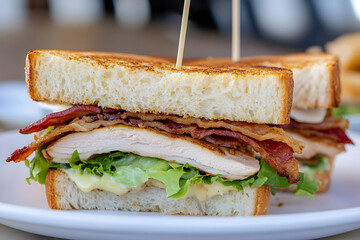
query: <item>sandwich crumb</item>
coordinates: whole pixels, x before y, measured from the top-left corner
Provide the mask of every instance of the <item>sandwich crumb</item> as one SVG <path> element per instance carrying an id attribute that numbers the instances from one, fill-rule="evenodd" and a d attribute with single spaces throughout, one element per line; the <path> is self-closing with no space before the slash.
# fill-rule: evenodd
<path id="1" fill-rule="evenodd" d="M 279 207 L 281 207 L 285 204 L 281 202 L 280 202 L 276 205 Z"/>

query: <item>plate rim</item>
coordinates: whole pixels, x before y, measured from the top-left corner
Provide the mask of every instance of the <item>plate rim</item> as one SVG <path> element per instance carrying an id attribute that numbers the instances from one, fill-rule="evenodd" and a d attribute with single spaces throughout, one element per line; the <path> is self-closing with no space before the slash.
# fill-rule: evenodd
<path id="1" fill-rule="evenodd" d="M 71 229 L 85 230 L 92 226 L 92 230 L 116 232 L 122 232 L 125 230 L 132 232 L 136 232 L 141 228 L 142 232 L 155 233 L 163 233 L 170 232 L 173 234 L 178 234 L 183 233 L 185 227 L 190 232 L 226 234 L 245 233 L 255 233 L 276 232 L 283 231 L 286 224 L 286 231 L 293 231 L 314 228 L 328 227 L 351 224 L 360 224 L 360 207 L 301 213 L 281 214 L 258 216 L 248 216 L 220 217 L 198 216 L 162 215 L 161 214 L 135 215 L 122 211 L 120 215 L 115 212 L 108 211 L 88 210 L 74 211 L 43 209 L 33 207 L 21 206 L 0 202 L 0 219 L 14 221 L 14 222 L 52 227 L 61 227 Z M 148 223 L 159 223 L 166 224 L 158 228 L 153 228 L 154 224 Z M 181 222 L 181 228 L 178 227 Z"/>

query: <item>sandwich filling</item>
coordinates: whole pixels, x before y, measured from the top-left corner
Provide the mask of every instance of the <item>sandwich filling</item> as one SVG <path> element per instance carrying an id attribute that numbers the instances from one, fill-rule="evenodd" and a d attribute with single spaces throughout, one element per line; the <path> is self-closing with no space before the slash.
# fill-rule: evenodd
<path id="1" fill-rule="evenodd" d="M 279 126 L 283 128 L 296 139 L 305 143 L 305 148 L 301 154 L 295 153 L 294 155 L 297 160 L 299 160 L 299 170 L 305 173 L 305 176 L 311 179 L 316 179 L 316 174 L 320 174 L 324 171 L 331 171 L 331 167 L 329 163 L 329 158 L 332 158 L 338 154 L 345 151 L 345 144 L 354 144 L 346 134 L 346 130 L 349 126 L 348 120 L 341 118 L 334 118 L 332 111 L 322 109 L 319 113 L 326 111 L 326 114 L 322 121 L 318 122 L 304 122 L 304 119 L 301 120 L 292 118 L 290 124 Z"/>
<path id="2" fill-rule="evenodd" d="M 36 157 L 28 165 L 31 170 L 31 179 L 44 183 L 48 168 L 58 168 L 68 172 L 69 176 L 73 174 L 75 168 L 79 174 L 90 174 L 102 177 L 109 175 L 118 179 L 130 175 L 129 179 L 141 180 L 126 187 L 136 188 L 152 179 L 160 181 L 165 185 L 169 197 L 184 197 L 189 190 L 189 186 L 196 184 L 209 184 L 216 182 L 232 187 L 236 190 L 241 190 L 245 186 L 258 187 L 265 184 L 275 187 L 285 187 L 296 183 L 298 187 L 297 194 L 311 196 L 316 190 L 316 182 L 312 182 L 305 178 L 303 174 L 299 173 L 297 161 L 294 157 L 294 152 L 301 153 L 304 146 L 301 142 L 293 138 L 281 128 L 264 124 L 257 124 L 244 122 L 222 121 L 159 114 L 143 113 L 133 113 L 122 110 L 104 109 L 94 106 L 78 105 L 64 111 L 47 115 L 42 119 L 20 130 L 24 134 L 35 133 L 35 141 L 25 147 L 14 152 L 7 161 L 21 161 L 26 159 L 32 152 L 36 151 Z M 140 160 L 129 161 L 129 156 L 134 159 L 146 159 L 145 164 L 140 164 Z M 255 153 L 260 153 L 261 160 L 255 158 Z M 158 168 L 153 166 L 162 166 L 160 173 Z M 116 181 L 124 185 L 121 179 Z M 158 162 L 149 166 L 150 162 Z"/>

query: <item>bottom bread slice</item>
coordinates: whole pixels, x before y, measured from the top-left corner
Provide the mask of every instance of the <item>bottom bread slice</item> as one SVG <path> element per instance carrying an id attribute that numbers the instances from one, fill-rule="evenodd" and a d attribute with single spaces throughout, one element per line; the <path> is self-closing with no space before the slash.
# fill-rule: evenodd
<path id="1" fill-rule="evenodd" d="M 166 214 L 175 214 L 194 215 L 199 216 L 203 215 L 218 216 L 234 216 L 238 215 L 245 216 L 267 214 L 270 202 L 270 186 L 264 185 L 261 187 L 246 187 L 241 191 L 235 190 L 225 194 L 216 196 L 204 201 L 199 201 L 196 197 L 183 198 L 179 199 L 167 198 L 165 189 L 156 187 L 147 187 L 135 193 L 130 193 L 123 195 L 117 195 L 110 192 L 99 190 L 94 190 L 90 192 L 83 192 L 77 186 L 62 170 L 54 169 L 49 169 L 46 181 L 46 194 L 49 207 L 53 209 L 63 209 L 61 210 L 80 209 L 117 210 L 147 212 L 160 212 Z"/>

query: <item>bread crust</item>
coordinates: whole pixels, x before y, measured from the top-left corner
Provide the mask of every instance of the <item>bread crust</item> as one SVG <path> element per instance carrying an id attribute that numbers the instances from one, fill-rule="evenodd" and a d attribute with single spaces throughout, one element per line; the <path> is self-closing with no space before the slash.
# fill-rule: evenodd
<path id="1" fill-rule="evenodd" d="M 32 54 L 28 54 L 26 57 L 25 76 L 25 81 L 26 81 L 29 94 L 32 99 L 36 98 L 40 95 L 36 92 L 36 89 L 34 83 L 34 68 L 32 68 L 30 67 L 32 62 L 33 62 L 33 58 L 37 55 Z"/>
<path id="2" fill-rule="evenodd" d="M 62 173 L 63 174 L 65 174 L 61 171 L 56 169 L 49 169 L 46 178 L 45 191 L 48 204 L 49 208 L 54 209 L 60 209 L 60 208 L 57 203 L 57 199 L 61 198 L 59 197 L 56 188 L 56 179 L 60 177 Z"/>
<path id="3" fill-rule="evenodd" d="M 255 206 L 254 215 L 265 215 L 268 213 L 270 202 L 271 190 L 271 186 L 267 185 L 264 185 L 257 189 L 257 197 L 255 202 Z"/>
<path id="4" fill-rule="evenodd" d="M 184 116 L 202 117 L 215 120 L 219 119 L 260 123 L 287 124 L 290 120 L 290 110 L 292 105 L 293 87 L 292 72 L 287 69 L 266 66 L 222 67 L 214 65 L 210 62 L 203 66 L 183 66 L 180 71 L 175 68 L 174 59 L 159 57 L 149 57 L 114 53 L 54 50 L 33 50 L 28 53 L 26 64 L 26 80 L 31 98 L 36 101 L 44 101 L 62 103 L 95 105 L 125 110 L 129 111 L 174 114 Z M 76 69 L 71 71 L 67 69 Z"/>
<path id="5" fill-rule="evenodd" d="M 148 208 L 136 208 L 138 204 L 133 202 L 123 206 L 125 210 L 136 211 L 144 211 L 161 212 L 167 214 L 205 215 L 227 216 L 238 215 L 263 215 L 267 214 L 270 202 L 270 186 L 264 185 L 262 187 L 256 188 L 254 194 L 255 194 L 252 200 L 248 193 L 240 198 L 244 201 L 248 201 L 254 204 L 245 207 L 249 209 L 233 209 L 225 214 L 222 214 L 218 212 L 215 213 L 211 211 L 212 207 L 211 206 L 215 207 L 214 203 L 205 203 L 210 201 L 214 198 L 217 198 L 216 205 L 221 204 L 228 206 L 237 204 L 236 198 L 232 198 L 229 200 L 226 195 L 232 195 L 241 194 L 240 191 L 235 190 L 221 196 L 214 197 L 201 203 L 197 201 L 197 204 L 211 204 L 207 206 L 208 210 L 198 211 L 192 210 L 190 206 L 194 201 L 194 199 L 183 199 L 177 200 L 161 199 L 167 205 L 177 204 L 177 201 L 184 201 L 183 206 L 188 206 L 187 209 L 169 209 L 159 206 Z M 61 191 L 61 187 L 65 185 L 73 188 L 72 193 L 73 196 L 80 195 L 75 192 L 80 191 L 71 179 L 62 170 L 56 169 L 49 169 L 46 179 L 46 195 L 49 207 L 53 209 L 69 210 L 74 209 L 102 209 L 99 204 L 109 196 L 109 193 L 101 190 L 94 190 L 88 193 L 81 193 L 84 195 L 96 194 L 96 201 L 98 201 L 99 205 L 95 207 L 88 208 L 85 206 L 77 207 L 73 205 L 68 201 L 65 198 Z M 110 193 L 112 197 L 118 201 L 126 202 L 126 196 L 118 196 Z M 152 189 L 146 188 L 135 194 L 140 194 Z M 66 207 L 64 207 L 64 200 L 66 203 Z M 77 199 L 74 201 L 77 202 L 81 200 Z M 162 188 L 161 191 L 166 192 Z"/>

